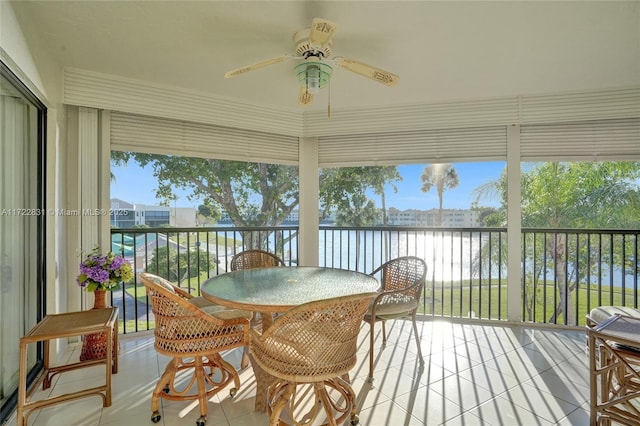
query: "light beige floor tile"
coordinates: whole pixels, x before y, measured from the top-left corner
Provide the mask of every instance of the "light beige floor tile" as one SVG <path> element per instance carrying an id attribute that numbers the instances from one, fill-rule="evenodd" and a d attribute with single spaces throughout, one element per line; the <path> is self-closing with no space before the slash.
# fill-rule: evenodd
<path id="1" fill-rule="evenodd" d="M 590 420 L 590 404 L 586 403 L 588 404 L 583 405 L 558 422 L 558 426 L 579 426 L 588 425 Z"/>
<path id="2" fill-rule="evenodd" d="M 496 370 L 489 368 L 484 365 L 477 365 L 460 373 L 458 377 L 465 379 L 489 391 L 493 395 L 497 395 L 506 391 L 511 388 L 520 384 L 519 380 L 512 376 L 503 374 Z"/>
<path id="3" fill-rule="evenodd" d="M 524 409 L 506 399 L 500 398 L 494 398 L 479 406 L 469 411 L 469 413 L 474 415 L 493 426 L 521 425 L 532 426 L 551 426 L 552 423 L 542 418 L 537 416 L 532 412 Z"/>
<path id="4" fill-rule="evenodd" d="M 392 401 L 387 401 L 363 410 L 359 413 L 360 421 L 360 425 L 365 426 L 395 426 L 399 425 L 412 426 L 422 426 L 426 425 L 423 421 L 413 416 L 398 405 L 393 403 Z"/>
<path id="5" fill-rule="evenodd" d="M 449 400 L 462 407 L 464 412 L 481 404 L 494 397 L 488 390 L 476 384 L 457 375 L 452 375 L 438 382 L 428 385 L 432 390 L 441 394 Z"/>
<path id="6" fill-rule="evenodd" d="M 43 408 L 34 422 L 32 426 L 94 426 L 100 424 L 102 408 L 102 402 L 100 398 L 96 397 L 88 397 L 53 406 Z"/>
<path id="7" fill-rule="evenodd" d="M 554 397 L 578 406 L 588 402 L 591 388 L 582 381 L 574 381 L 568 380 L 559 376 L 554 373 L 554 368 L 539 375 L 524 383 L 533 387 L 542 392 L 550 393 Z"/>
<path id="8" fill-rule="evenodd" d="M 423 386 L 413 391 L 402 395 L 394 399 L 394 403 L 398 405 L 403 409 L 410 413 L 415 417 L 422 420 L 427 425 L 439 425 L 460 415 L 463 411 L 462 407 L 448 399 L 428 386 Z"/>
<path id="9" fill-rule="evenodd" d="M 556 397 L 529 384 L 524 384 L 511 389 L 498 397 L 515 404 L 527 411 L 535 412 L 537 416 L 542 418 L 551 423 L 556 423 L 576 410 L 577 406 Z"/>

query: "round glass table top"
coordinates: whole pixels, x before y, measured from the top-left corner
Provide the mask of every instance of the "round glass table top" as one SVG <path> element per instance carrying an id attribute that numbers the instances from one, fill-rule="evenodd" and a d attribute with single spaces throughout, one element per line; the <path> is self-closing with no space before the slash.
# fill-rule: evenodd
<path id="1" fill-rule="evenodd" d="M 201 288 L 203 296 L 212 301 L 221 305 L 241 309 L 268 312 L 283 312 L 293 307 L 307 302 L 361 293 L 376 292 L 379 288 L 379 283 L 374 277 L 358 272 L 338 269 L 315 267 L 271 267 L 236 271 L 210 278 L 203 283 Z"/>

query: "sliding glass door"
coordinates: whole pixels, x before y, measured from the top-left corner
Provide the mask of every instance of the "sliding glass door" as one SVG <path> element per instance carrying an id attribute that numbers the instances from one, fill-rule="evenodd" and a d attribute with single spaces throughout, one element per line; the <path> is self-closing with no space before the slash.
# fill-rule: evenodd
<path id="1" fill-rule="evenodd" d="M 45 108 L 17 79 L 4 65 L 0 63 L 0 395 L 1 409 L 0 422 L 4 421 L 15 405 L 19 362 L 19 338 L 36 324 L 43 314 L 44 276 L 44 259 L 42 255 L 42 240 L 44 233 L 44 219 L 46 215 L 42 189 L 44 176 L 42 154 L 44 147 Z M 29 356 L 29 368 L 34 374 L 42 359 L 41 349 L 33 348 Z"/>

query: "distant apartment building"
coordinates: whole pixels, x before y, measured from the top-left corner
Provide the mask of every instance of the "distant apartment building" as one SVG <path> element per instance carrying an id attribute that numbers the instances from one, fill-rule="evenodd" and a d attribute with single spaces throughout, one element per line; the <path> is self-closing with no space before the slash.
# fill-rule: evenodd
<path id="1" fill-rule="evenodd" d="M 151 227 L 164 227 L 168 226 L 177 227 L 192 227 L 196 226 L 196 209 L 192 208 L 174 208 L 163 206 L 153 206 L 141 204 L 134 204 L 115 198 L 111 200 L 110 222 L 111 226 L 124 229 L 144 225 Z"/>
<path id="2" fill-rule="evenodd" d="M 290 225 L 299 223 L 299 209 L 294 209 L 287 217 L 283 222 L 283 225 Z M 220 220 L 217 222 L 223 224 L 229 224 L 233 222 L 227 212 L 222 212 Z M 334 220 L 333 215 L 329 215 L 327 218 L 321 219 L 320 223 L 332 223 Z M 318 211 L 321 218 L 322 216 L 322 211 Z"/>
<path id="3" fill-rule="evenodd" d="M 387 212 L 387 221 L 389 225 L 396 226 L 438 226 L 438 219 L 439 213 L 438 209 L 424 210 L 409 209 L 402 211 L 391 207 Z M 481 227 L 480 212 L 476 210 L 448 209 L 442 209 L 442 227 Z"/>

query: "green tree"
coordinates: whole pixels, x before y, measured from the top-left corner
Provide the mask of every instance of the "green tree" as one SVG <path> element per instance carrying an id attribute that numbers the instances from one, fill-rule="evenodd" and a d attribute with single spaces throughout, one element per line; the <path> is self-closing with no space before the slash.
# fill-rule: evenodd
<path id="1" fill-rule="evenodd" d="M 320 181 L 320 201 L 325 213 L 334 208 L 342 215 L 344 223 L 353 226 L 374 225 L 377 218 L 369 218 L 365 224 L 364 219 L 356 217 L 356 203 L 361 203 L 363 199 L 368 199 L 366 194 L 369 189 L 383 198 L 385 191 L 385 185 L 390 184 L 396 192 L 397 188 L 394 183 L 403 180 L 395 166 L 364 166 L 360 167 L 326 168 L 321 170 Z M 387 208 L 383 204 L 383 209 Z"/>
<path id="2" fill-rule="evenodd" d="M 444 164 L 431 164 L 426 166 L 421 176 L 422 185 L 421 190 L 424 192 L 428 192 L 435 186 L 438 196 L 439 201 L 438 220 L 438 226 L 442 226 L 443 194 L 445 190 L 454 188 L 458 186 L 459 180 L 457 172 L 452 164 L 442 163 Z"/>
<path id="3" fill-rule="evenodd" d="M 522 200 L 522 226 L 527 228 L 610 229 L 637 229 L 640 225 L 640 195 L 638 181 L 640 177 L 640 162 L 582 162 L 578 163 L 537 163 L 527 167 L 521 176 Z M 554 322 L 562 315 L 566 324 L 573 324 L 575 317 L 571 293 L 583 277 L 591 273 L 587 268 L 598 264 L 597 259 L 586 259 L 590 254 L 568 242 L 565 234 L 561 233 L 541 241 L 525 240 L 526 256 L 531 256 L 535 253 L 550 253 L 547 263 L 537 262 L 539 266 L 535 271 L 530 271 L 526 281 L 528 286 L 534 287 L 545 269 L 552 268 L 558 283 L 570 282 L 567 294 L 564 284 L 558 287 L 558 302 L 549 322 Z M 490 221 L 491 226 L 506 226 L 507 179 L 505 170 L 498 181 L 486 184 L 476 190 L 478 197 L 501 197 L 501 208 L 494 214 L 485 217 L 485 226 Z M 570 271 L 572 275 L 568 278 L 565 262 L 569 255 L 573 258 L 582 257 L 579 268 Z M 524 300 L 530 320 L 533 314 L 534 299 Z M 633 262 L 629 259 L 623 259 L 621 253 L 616 253 L 617 263 L 622 267 Z M 633 249 L 626 252 L 633 253 Z"/>
<path id="4" fill-rule="evenodd" d="M 179 283 L 186 279 L 198 277 L 202 273 L 216 270 L 217 264 L 214 257 L 206 252 L 199 249 L 186 251 L 180 253 L 173 247 L 159 247 L 154 250 L 149 264 L 145 271 L 162 277 L 170 281 Z"/>
<path id="5" fill-rule="evenodd" d="M 213 206 L 206 204 L 202 204 L 198 206 L 197 215 L 198 223 L 202 224 L 210 222 L 217 222 L 222 216 L 219 210 Z"/>
<path id="6" fill-rule="evenodd" d="M 154 175 L 158 181 L 156 197 L 167 202 L 174 196 L 174 189 L 179 188 L 190 191 L 189 200 L 204 200 L 205 204 L 222 208 L 228 214 L 235 225 L 239 227 L 278 226 L 284 221 L 298 204 L 298 168 L 293 166 L 221 160 L 113 151 L 111 160 L 118 165 L 133 160 L 143 167 L 148 165 L 152 167 Z M 262 248 L 261 244 L 268 240 L 268 232 L 242 232 L 243 242 L 247 248 Z"/>

